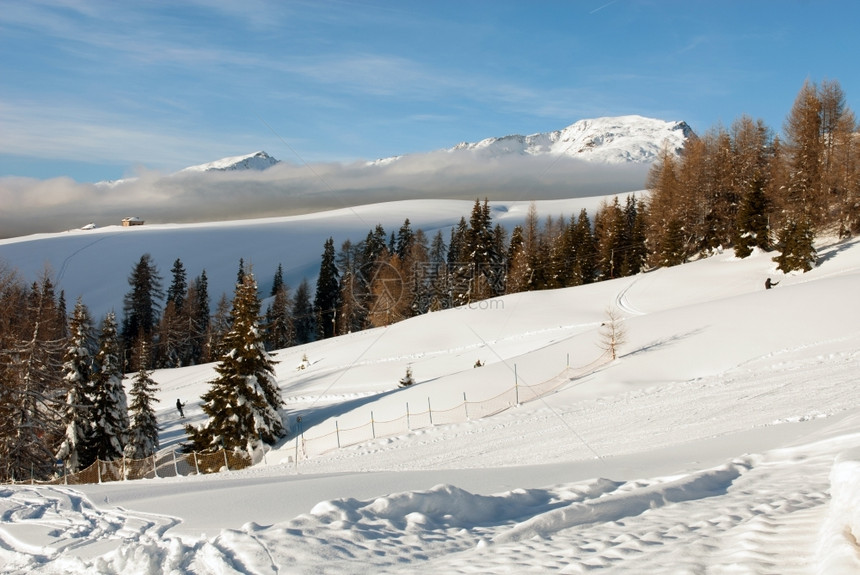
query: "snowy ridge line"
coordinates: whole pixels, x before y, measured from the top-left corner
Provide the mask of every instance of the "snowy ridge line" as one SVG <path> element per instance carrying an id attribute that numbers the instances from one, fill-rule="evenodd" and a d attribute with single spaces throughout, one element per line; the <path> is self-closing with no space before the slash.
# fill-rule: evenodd
<path id="1" fill-rule="evenodd" d="M 519 405 L 542 398 L 574 380 L 580 379 L 590 374 L 610 361 L 610 356 L 607 351 L 590 363 L 579 367 L 568 367 L 556 376 L 538 384 L 530 385 L 519 384 L 493 397 L 479 401 L 471 401 L 465 400 L 459 404 L 442 410 L 433 409 L 429 399 L 426 411 L 411 412 L 407 403 L 405 415 L 395 419 L 382 421 L 373 419 L 372 411 L 367 423 L 351 428 L 340 428 L 336 419 L 334 431 L 314 437 L 306 437 L 303 432 L 285 445 L 295 445 L 295 441 L 299 441 L 299 446 L 295 450 L 299 457 L 306 459 L 338 449 L 357 445 L 387 437 L 410 433 L 417 430 L 434 426 L 460 423 L 493 416 Z"/>

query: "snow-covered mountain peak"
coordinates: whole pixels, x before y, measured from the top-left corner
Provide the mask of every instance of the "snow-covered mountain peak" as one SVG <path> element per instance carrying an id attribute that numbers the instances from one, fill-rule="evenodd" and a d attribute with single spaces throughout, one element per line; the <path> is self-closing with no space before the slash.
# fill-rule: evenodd
<path id="1" fill-rule="evenodd" d="M 246 170 L 265 170 L 280 161 L 269 155 L 264 151 L 259 151 L 249 154 L 240 156 L 228 157 L 208 163 L 184 168 L 181 172 L 233 171 Z"/>
<path id="2" fill-rule="evenodd" d="M 511 135 L 499 138 L 488 138 L 475 143 L 462 142 L 448 151 L 454 153 L 467 150 L 491 157 L 511 154 L 535 156 L 539 155 L 568 156 L 601 163 L 647 163 L 655 160 L 661 150 L 666 146 L 678 153 L 687 139 L 694 136 L 692 129 L 684 121 L 668 121 L 633 115 L 623 116 L 580 120 L 561 130 L 524 136 L 520 135 Z"/>
<path id="3" fill-rule="evenodd" d="M 471 153 L 484 158 L 499 158 L 510 155 L 527 156 L 565 156 L 602 164 L 649 163 L 654 161 L 665 146 L 679 154 L 687 139 L 695 138 L 695 134 L 685 121 L 668 121 L 635 115 L 621 116 L 580 120 L 560 130 L 528 135 L 511 135 L 487 138 L 476 142 L 462 142 L 452 147 L 441 151 L 453 154 Z M 405 156 L 395 156 L 368 162 L 368 165 L 385 166 L 401 160 Z"/>

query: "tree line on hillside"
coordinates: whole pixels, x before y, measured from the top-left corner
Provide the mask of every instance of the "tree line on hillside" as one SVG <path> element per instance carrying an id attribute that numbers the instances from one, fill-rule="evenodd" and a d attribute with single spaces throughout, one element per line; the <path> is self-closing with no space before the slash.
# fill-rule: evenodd
<path id="1" fill-rule="evenodd" d="M 679 159 L 665 152 L 649 174 L 648 229 L 649 266 L 677 265 L 699 254 L 707 254 L 720 247 L 733 247 L 738 257 L 747 257 L 753 248 L 780 251 L 774 260 L 782 272 L 809 271 L 815 264 L 814 238 L 825 231 L 847 237 L 860 231 L 860 138 L 855 114 L 846 106 L 845 95 L 837 81 L 825 81 L 819 87 L 809 81 L 803 85 L 785 122 L 782 140 L 763 123 L 742 115 L 728 130 L 719 125 L 701 137 L 688 142 Z"/>
<path id="2" fill-rule="evenodd" d="M 406 221 L 392 234 L 378 224 L 360 241 L 347 240 L 336 250 L 332 237 L 324 242 L 315 289 L 306 278 L 292 291 L 279 264 L 266 297 L 260 293 L 254 273 L 240 259 L 234 296 L 222 295 L 212 310 L 205 271 L 189 281 L 183 262 L 175 259 L 166 293 L 158 267 L 147 253 L 131 269 L 121 323 L 111 312 L 96 326 L 80 297 L 68 317 L 64 294 L 56 292 L 49 273 L 27 287 L 13 269 L 0 268 L 0 479 L 47 477 L 58 472 L 57 461 L 73 472 L 98 459 L 147 456 L 159 447 L 153 406 L 155 389 L 149 370 L 218 361 L 217 377 L 201 400 L 208 420 L 200 427 L 187 427 L 190 449 L 209 451 L 224 448 L 251 456 L 264 444 L 275 443 L 287 433 L 270 351 L 396 322 L 406 318 L 511 293 L 576 286 L 678 264 L 728 248 L 745 258 L 755 249 L 778 252 L 773 259 L 784 272 L 809 270 L 815 263 L 815 236 L 829 231 L 844 238 L 860 231 L 860 176 L 858 124 L 837 82 L 807 83 L 801 89 L 785 123 L 782 140 L 761 122 L 742 115 L 728 130 L 719 126 L 688 142 L 679 157 L 667 149 L 649 171 L 647 195 L 606 201 L 592 214 L 540 218 L 533 203 L 523 223 L 509 232 L 493 220 L 489 201 L 476 200 L 468 218 L 464 216 L 446 235 L 441 229 L 430 237 Z M 129 402 L 122 387 L 123 373 L 134 373 Z"/>

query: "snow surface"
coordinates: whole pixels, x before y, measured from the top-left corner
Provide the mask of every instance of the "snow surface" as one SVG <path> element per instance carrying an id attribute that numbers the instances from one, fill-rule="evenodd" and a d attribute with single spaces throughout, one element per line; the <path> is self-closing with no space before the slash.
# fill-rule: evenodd
<path id="1" fill-rule="evenodd" d="M 856 386 L 860 357 L 860 241 L 821 243 L 819 266 L 807 274 L 782 276 L 766 252 L 739 261 L 728 252 L 685 265 L 577 288 L 508 296 L 466 308 L 437 312 L 390 326 L 276 352 L 276 370 L 292 429 L 301 414 L 307 438 L 366 422 L 401 417 L 408 405 L 454 406 L 493 397 L 515 385 L 534 385 L 573 367 L 596 365 L 549 395 L 521 403 L 492 417 L 424 428 L 297 460 L 295 444 L 288 439 L 253 468 L 204 476 L 146 480 L 71 487 L 0 486 L 0 569 L 4 573 L 435 573 L 860 573 L 860 387 Z M 177 397 L 187 402 L 185 421 L 201 421 L 200 398 L 214 374 L 212 364 L 153 373 L 160 387 L 159 419 L 163 446 L 175 446 L 182 438 L 182 424 L 172 407 Z M 591 364 L 599 355 L 597 332 L 609 306 L 623 315 L 628 337 L 616 362 Z M 124 254 L 93 245 L 78 253 L 107 267 L 130 268 Z M 417 383 L 404 389 L 397 385 L 410 365 Z M 212 242 L 232 225 L 206 227 Z M 763 290 L 767 276 L 781 281 L 777 289 Z M 227 256 L 222 264 L 235 274 L 235 259 Z"/>

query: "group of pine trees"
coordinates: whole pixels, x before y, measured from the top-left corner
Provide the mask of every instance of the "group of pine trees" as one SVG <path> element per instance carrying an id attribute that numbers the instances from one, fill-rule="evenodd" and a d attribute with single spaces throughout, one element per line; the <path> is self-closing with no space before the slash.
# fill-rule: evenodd
<path id="1" fill-rule="evenodd" d="M 98 459 L 108 461 L 125 457 L 142 459 L 158 450 L 158 431 L 153 407 L 155 387 L 144 362 L 134 379 L 130 407 L 123 385 L 123 361 L 117 323 L 113 313 L 107 314 L 96 329 L 85 303 L 78 299 L 69 318 L 66 312 L 63 292 L 57 294 L 48 274 L 27 289 L 13 270 L 3 267 L 0 271 L 0 307 L 6 311 L 0 317 L 0 421 L 0 480 L 45 479 L 65 471 L 73 472 L 89 466 Z"/>
<path id="2" fill-rule="evenodd" d="M 471 304 L 491 297 L 518 292 L 574 286 L 637 273 L 647 264 L 646 223 L 643 202 L 630 194 L 623 203 L 617 197 L 601 206 L 593 223 L 585 209 L 576 218 L 548 217 L 542 222 L 533 203 L 523 225 L 516 226 L 510 234 L 499 224 L 493 224 L 489 201 L 476 200 L 469 218 L 463 217 L 446 238 L 441 229 L 429 239 L 422 230 L 414 230 L 408 217 L 397 232 L 388 235 L 379 224 L 360 242 L 345 241 L 337 252 L 331 237 L 325 242 L 314 301 L 304 319 L 312 325 L 308 331 L 318 339 L 391 324 L 409 317 L 448 308 Z M 289 314 L 276 313 L 276 317 L 287 317 L 286 325 L 291 321 Z M 287 310 L 289 306 L 282 303 L 278 309 Z"/>

